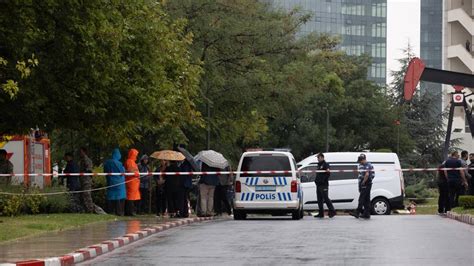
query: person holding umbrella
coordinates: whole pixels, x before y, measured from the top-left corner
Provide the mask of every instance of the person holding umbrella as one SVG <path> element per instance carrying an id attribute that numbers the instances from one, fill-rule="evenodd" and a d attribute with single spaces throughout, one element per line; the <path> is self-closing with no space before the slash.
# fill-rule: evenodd
<path id="1" fill-rule="evenodd" d="M 166 173 L 180 172 L 177 162 L 185 159 L 184 155 L 178 152 L 169 150 L 164 151 L 156 152 L 151 155 L 152 158 L 158 159 L 164 161 L 163 164 L 166 166 L 163 172 L 164 175 L 167 207 L 170 218 L 180 217 L 183 215 L 180 211 L 183 204 L 185 191 L 184 186 L 183 179 L 178 175 L 166 175 Z"/>
<path id="2" fill-rule="evenodd" d="M 177 148 L 178 151 L 182 153 L 185 157 L 185 161 L 183 161 L 179 167 L 181 172 L 199 172 L 200 168 L 196 161 L 192 155 L 185 147 L 182 143 Z M 185 192 L 184 197 L 184 201 L 180 211 L 182 217 L 189 217 L 189 194 L 193 187 L 193 180 L 192 182 L 193 175 L 180 175 L 183 177 L 183 181 Z"/>
<path id="3" fill-rule="evenodd" d="M 166 200 L 166 194 L 165 179 L 164 175 L 155 175 L 154 177 L 156 184 L 156 199 L 155 203 L 156 207 L 156 217 L 161 217 L 165 215 L 167 203 Z M 165 170 L 167 166 L 167 161 L 161 160 L 155 171 L 156 172 L 158 172 L 163 173 Z"/>
<path id="4" fill-rule="evenodd" d="M 219 184 L 219 178 L 217 174 L 207 174 L 201 176 L 199 183 L 200 199 L 201 211 L 201 215 L 207 217 L 213 215 L 214 207 L 214 195 L 216 186 Z M 206 151 L 202 151 L 197 155 L 195 159 L 202 162 L 202 166 L 201 168 L 203 172 L 215 172 L 224 169 L 229 166 L 229 164 L 222 154 L 219 153 L 212 150 L 208 150 Z"/>

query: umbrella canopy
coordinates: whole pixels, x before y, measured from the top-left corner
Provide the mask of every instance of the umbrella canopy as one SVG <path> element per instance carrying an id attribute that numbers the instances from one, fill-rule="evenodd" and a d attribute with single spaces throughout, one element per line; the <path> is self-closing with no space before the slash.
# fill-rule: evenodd
<path id="1" fill-rule="evenodd" d="M 170 150 L 164 150 L 160 151 L 157 151 L 151 154 L 150 157 L 156 159 L 160 160 L 175 161 L 182 161 L 186 158 L 185 157 L 182 153 Z"/>
<path id="2" fill-rule="evenodd" d="M 184 148 L 180 147 L 176 148 L 185 156 L 186 160 L 187 161 L 189 162 L 194 172 L 195 171 L 200 171 L 200 168 L 196 161 L 190 152 Z"/>
<path id="3" fill-rule="evenodd" d="M 195 159 L 204 163 L 211 167 L 219 168 L 220 169 L 224 169 L 229 166 L 229 164 L 227 160 L 222 154 L 212 150 L 206 150 L 200 152 L 196 155 Z"/>

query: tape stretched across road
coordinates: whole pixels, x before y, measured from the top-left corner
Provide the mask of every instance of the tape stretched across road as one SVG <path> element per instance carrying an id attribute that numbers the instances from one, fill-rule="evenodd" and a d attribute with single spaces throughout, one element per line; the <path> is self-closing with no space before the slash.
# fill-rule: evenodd
<path id="1" fill-rule="evenodd" d="M 140 177 L 132 178 L 123 182 L 112 185 L 87 190 L 73 191 L 48 192 L 46 193 L 13 193 L 0 191 L 0 195 L 41 195 L 46 196 L 64 194 L 75 194 L 87 192 L 91 192 L 103 190 L 125 184 L 141 177 L 152 175 L 159 176 L 179 176 L 190 175 L 194 176 L 209 175 L 231 175 L 238 174 L 243 175 L 276 174 L 291 174 L 295 172 L 300 174 L 309 173 L 322 173 L 329 172 L 342 173 L 346 172 L 353 173 L 366 172 L 369 170 L 361 170 L 355 169 L 353 170 L 301 170 L 293 171 L 289 170 L 275 171 L 219 171 L 179 172 L 146 172 L 138 173 Z M 7 174 L 0 174 L 0 177 L 5 176 L 51 176 L 55 177 L 64 176 L 66 177 L 71 176 L 122 176 L 120 175 L 129 176 L 136 176 L 137 173 L 54 173 L 52 174 L 44 173 L 38 174 L 15 174 L 11 175 Z M 385 171 L 410 172 L 424 172 L 446 170 L 467 170 L 474 169 L 474 168 L 417 168 L 395 169 L 377 169 L 376 172 Z"/>
<path id="2" fill-rule="evenodd" d="M 206 171 L 184 172 L 146 172 L 138 173 L 141 176 L 151 176 L 149 175 L 165 176 L 198 175 L 232 175 L 239 174 L 241 175 L 270 174 L 314 173 L 322 173 L 331 172 L 338 173 L 351 172 L 356 173 L 370 171 L 368 170 L 351 169 L 345 170 L 332 170 L 297 170 L 296 171 L 290 170 L 261 171 Z M 0 174 L 0 176 L 49 176 L 57 177 L 62 176 L 115 176 L 119 175 L 130 176 L 135 176 L 137 173 L 132 173 L 126 172 L 128 173 L 39 173 L 23 174 L 25 173 L 17 174 Z M 376 169 L 371 171 L 381 172 L 386 171 L 409 172 L 420 172 L 441 171 L 445 170 L 449 171 L 458 170 L 474 170 L 474 168 L 464 167 L 458 168 L 414 168 L 392 169 Z"/>

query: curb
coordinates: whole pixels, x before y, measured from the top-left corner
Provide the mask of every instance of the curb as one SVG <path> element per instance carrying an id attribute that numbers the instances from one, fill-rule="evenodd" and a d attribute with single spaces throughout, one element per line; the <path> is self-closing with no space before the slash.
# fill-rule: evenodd
<path id="1" fill-rule="evenodd" d="M 59 266 L 72 265 L 86 261 L 107 253 L 119 248 L 135 242 L 157 233 L 176 227 L 215 219 L 212 217 L 198 217 L 194 218 L 189 218 L 181 220 L 167 222 L 158 226 L 149 227 L 131 234 L 127 234 L 121 237 L 105 241 L 99 244 L 93 245 L 62 256 L 35 260 L 21 261 L 14 263 L 6 263 L 4 264 L 0 263 L 1 266 L 13 265 L 44 266 Z"/>
<path id="2" fill-rule="evenodd" d="M 465 214 L 460 214 L 453 212 L 447 212 L 447 217 L 451 219 L 471 225 L 474 225 L 474 217 L 473 215 Z"/>

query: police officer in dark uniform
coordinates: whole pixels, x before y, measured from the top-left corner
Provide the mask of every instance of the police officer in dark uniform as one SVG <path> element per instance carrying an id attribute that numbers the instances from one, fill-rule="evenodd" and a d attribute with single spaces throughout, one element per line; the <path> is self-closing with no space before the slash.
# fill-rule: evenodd
<path id="1" fill-rule="evenodd" d="M 371 189 L 372 185 L 372 181 L 374 177 L 374 169 L 372 165 L 367 161 L 365 154 L 360 154 L 358 158 L 359 168 L 358 166 L 359 172 L 359 190 L 360 194 L 358 204 L 358 208 L 354 211 L 349 214 L 355 217 L 355 218 L 359 218 L 362 212 L 362 218 L 366 219 L 370 219 L 371 206 L 370 197 Z"/>
<path id="2" fill-rule="evenodd" d="M 329 182 L 328 182 L 330 175 L 329 168 L 330 170 L 330 165 L 325 161 L 323 152 L 317 155 L 318 161 L 318 165 L 317 163 L 318 170 L 322 170 L 327 172 L 318 172 L 315 179 L 318 205 L 319 209 L 319 214 L 313 217 L 318 218 L 324 218 L 324 204 L 325 202 L 329 210 L 328 214 L 331 219 L 336 215 L 336 212 L 331 201 L 328 196 L 328 190 Z"/>

